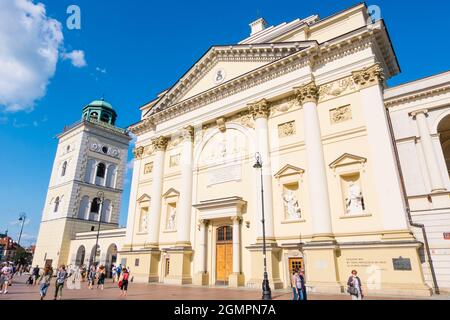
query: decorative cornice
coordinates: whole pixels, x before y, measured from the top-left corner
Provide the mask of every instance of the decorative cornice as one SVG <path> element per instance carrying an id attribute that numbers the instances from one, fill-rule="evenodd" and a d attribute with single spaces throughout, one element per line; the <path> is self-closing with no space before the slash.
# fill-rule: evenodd
<path id="1" fill-rule="evenodd" d="M 165 151 L 167 147 L 168 141 L 169 140 L 165 137 L 161 136 L 160 137 L 153 139 L 152 142 L 153 147 L 154 151 Z"/>
<path id="2" fill-rule="evenodd" d="M 257 102 L 248 104 L 248 109 L 252 115 L 254 120 L 258 119 L 259 118 L 268 118 L 270 113 L 270 109 L 269 102 L 265 99 L 263 99 Z"/>
<path id="3" fill-rule="evenodd" d="M 129 131 L 136 135 L 140 135 L 152 130 L 154 130 L 155 126 L 153 121 L 149 118 L 146 118 L 141 121 L 133 125 L 128 128 Z"/>
<path id="4" fill-rule="evenodd" d="M 361 28 L 332 42 L 327 42 L 319 45 L 309 47 L 276 60 L 236 78 L 221 84 L 187 99 L 175 103 L 169 104 L 166 98 L 171 98 L 169 94 L 165 94 L 159 101 L 165 100 L 165 104 L 158 105 L 158 109 L 153 108 L 147 116 L 154 124 L 168 120 L 206 105 L 220 100 L 271 80 L 306 66 L 317 64 L 323 64 L 338 60 L 346 56 L 362 51 L 375 45 L 380 45 L 378 33 L 386 32 L 381 29 L 377 29 L 371 30 L 367 28 Z M 395 75 L 398 71 L 398 67 L 388 64 L 389 76 Z M 192 80 L 186 77 L 182 79 L 184 84 Z"/>
<path id="5" fill-rule="evenodd" d="M 376 62 L 376 64 L 358 71 L 353 71 L 352 74 L 355 84 L 358 85 L 360 90 L 376 85 L 382 84 L 384 81 L 384 73 L 382 68 L 380 64 Z"/>
<path id="6" fill-rule="evenodd" d="M 406 103 L 423 99 L 429 98 L 440 94 L 444 94 L 448 92 L 450 92 L 450 87 L 448 84 L 447 86 L 425 90 L 418 92 L 413 92 L 415 93 L 401 95 L 397 97 L 390 98 L 386 100 L 385 101 L 385 105 L 388 107 L 392 107 L 396 105 L 400 105 Z"/>
<path id="7" fill-rule="evenodd" d="M 319 98 L 319 90 L 314 81 L 311 81 L 311 82 L 307 84 L 300 87 L 296 87 L 294 88 L 296 96 L 300 104 L 302 105 L 308 102 L 310 102 L 317 103 Z"/>

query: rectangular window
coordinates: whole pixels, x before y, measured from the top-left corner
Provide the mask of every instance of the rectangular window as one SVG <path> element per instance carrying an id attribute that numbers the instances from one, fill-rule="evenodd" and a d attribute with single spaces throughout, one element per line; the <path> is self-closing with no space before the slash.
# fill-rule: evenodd
<path id="1" fill-rule="evenodd" d="M 140 260 L 141 259 L 137 258 L 135 260 L 135 266 L 138 267 L 140 262 Z"/>

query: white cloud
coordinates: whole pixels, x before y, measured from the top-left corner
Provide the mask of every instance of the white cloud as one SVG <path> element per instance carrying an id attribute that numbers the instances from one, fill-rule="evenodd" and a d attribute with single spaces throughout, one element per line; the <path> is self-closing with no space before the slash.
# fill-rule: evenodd
<path id="1" fill-rule="evenodd" d="M 41 3 L 35 3 L 31 0 L 0 0 L 0 111 L 12 112 L 25 111 L 30 111 L 34 108 L 35 102 L 45 96 L 50 79 L 54 76 L 59 58 L 70 60 L 75 67 L 81 67 L 86 66 L 85 53 L 81 49 L 66 53 L 63 46 L 64 38 L 62 31 L 62 24 L 58 21 L 47 16 L 45 5 Z"/>
<path id="2" fill-rule="evenodd" d="M 73 50 L 72 52 L 68 53 L 62 53 L 61 55 L 64 61 L 65 60 L 70 60 L 73 66 L 80 68 L 87 66 L 87 63 L 85 59 L 85 54 L 83 50 Z"/>
<path id="3" fill-rule="evenodd" d="M 49 80 L 54 75 L 59 55 L 59 50 L 63 42 L 62 26 L 58 21 L 47 17 L 44 4 L 35 4 L 28 0 L 0 0 L 0 107 L 6 111 L 12 112 L 32 109 L 36 100 L 42 98 L 45 94 Z"/>
<path id="4" fill-rule="evenodd" d="M 96 67 L 96 71 L 100 72 L 101 73 L 106 74 L 107 72 L 107 70 L 105 69 L 99 68 L 101 67 Z"/>
<path id="5" fill-rule="evenodd" d="M 23 221 L 16 220 L 10 221 L 9 224 L 10 225 L 12 226 L 19 225 L 21 226 L 22 222 Z M 30 218 L 26 218 L 24 225 L 25 226 L 29 225 L 31 221 L 31 219 Z"/>

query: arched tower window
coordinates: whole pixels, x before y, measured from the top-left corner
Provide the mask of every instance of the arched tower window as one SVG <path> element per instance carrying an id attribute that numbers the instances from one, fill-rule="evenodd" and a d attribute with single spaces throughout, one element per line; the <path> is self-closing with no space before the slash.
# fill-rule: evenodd
<path id="1" fill-rule="evenodd" d="M 98 198 L 94 198 L 92 202 L 91 207 L 90 213 L 94 213 L 97 214 L 99 213 L 100 203 L 100 199 Z"/>
<path id="2" fill-rule="evenodd" d="M 97 166 L 97 172 L 96 176 L 100 178 L 105 178 L 106 167 L 104 163 L 99 163 Z"/>
<path id="3" fill-rule="evenodd" d="M 67 161 L 65 161 L 62 166 L 62 169 L 61 176 L 64 177 L 66 173 L 67 167 Z"/>
<path id="4" fill-rule="evenodd" d="M 60 203 L 60 197 L 58 197 L 55 199 L 54 206 L 54 211 L 55 213 L 58 212 Z"/>

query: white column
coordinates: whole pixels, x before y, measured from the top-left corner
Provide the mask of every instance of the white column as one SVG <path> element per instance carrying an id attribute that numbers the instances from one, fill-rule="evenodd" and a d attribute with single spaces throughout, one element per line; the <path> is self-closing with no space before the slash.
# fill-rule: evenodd
<path id="1" fill-rule="evenodd" d="M 177 237 L 177 245 L 183 245 L 190 246 L 190 233 L 191 227 L 192 205 L 192 188 L 193 174 L 192 169 L 193 147 L 193 127 L 189 126 L 181 130 L 181 134 L 183 141 L 183 146 L 181 158 L 181 183 L 178 210 Z"/>
<path id="2" fill-rule="evenodd" d="M 133 150 L 134 159 L 133 166 L 132 180 L 130 194 L 128 212 L 127 223 L 126 236 L 124 244 L 128 245 L 132 245 L 133 237 L 135 231 L 136 219 L 135 221 L 136 213 L 136 208 L 138 196 L 137 192 L 139 183 L 139 177 L 142 160 L 141 159 L 144 151 L 144 147 L 140 147 Z"/>
<path id="3" fill-rule="evenodd" d="M 303 107 L 303 112 L 304 136 L 306 148 L 306 157 L 308 180 L 310 205 L 314 237 L 329 237 L 332 233 L 331 214 L 327 178 L 327 170 L 325 162 L 321 135 L 320 122 L 317 109 L 318 89 L 313 81 L 297 89 L 298 98 Z"/>
<path id="4" fill-rule="evenodd" d="M 420 136 L 420 139 L 422 146 L 429 178 L 430 180 L 430 184 L 432 188 L 431 192 L 442 191 L 446 191 L 442 178 L 437 157 L 430 134 L 430 132 L 426 118 L 429 110 L 418 110 L 420 111 L 413 112 L 412 115 L 416 120 Z"/>
<path id="5" fill-rule="evenodd" d="M 205 273 L 207 270 L 207 221 L 205 220 L 200 220 L 200 228 L 199 249 L 198 254 L 199 268 L 199 272 Z"/>
<path id="6" fill-rule="evenodd" d="M 99 162 L 97 160 L 93 169 L 93 171 L 94 171 L 92 176 L 91 179 L 92 181 L 91 182 L 92 184 L 96 184 L 96 179 L 98 170 L 98 166 Z"/>
<path id="7" fill-rule="evenodd" d="M 233 222 L 233 273 L 239 273 L 241 272 L 240 265 L 240 229 L 241 223 L 240 225 L 241 218 L 239 217 L 234 217 L 232 218 Z"/>
<path id="8" fill-rule="evenodd" d="M 104 175 L 103 186 L 106 187 L 106 182 L 107 182 L 109 167 L 111 167 L 105 164 L 105 171 Z"/>
<path id="9" fill-rule="evenodd" d="M 270 110 L 267 100 L 263 99 L 264 100 L 248 105 L 249 109 L 252 114 L 255 121 L 256 139 L 256 151 L 260 153 L 263 167 L 264 206 L 265 228 L 265 232 L 267 240 L 273 240 L 274 236 L 273 211 L 272 171 L 271 166 L 270 156 L 269 139 L 268 118 Z M 262 223 L 260 222 L 262 218 L 261 207 L 262 202 L 261 193 L 260 172 L 256 172 L 257 210 L 256 215 L 258 223 L 258 238 L 262 238 Z"/>
<path id="10" fill-rule="evenodd" d="M 360 71 L 353 72 L 353 76 L 355 83 L 359 86 L 362 106 L 367 132 L 367 145 L 370 156 L 368 160 L 371 164 L 375 186 L 376 194 L 383 218 L 383 222 L 384 230 L 406 230 L 408 226 L 398 170 L 396 164 L 396 158 L 388 121 L 382 90 L 382 86 L 383 76 L 381 67 L 377 64 Z"/>
<path id="11" fill-rule="evenodd" d="M 160 137 L 152 141 L 155 153 L 153 163 L 152 181 L 151 196 L 151 200 L 149 218 L 149 241 L 151 245 L 157 245 L 159 241 L 160 225 L 161 211 L 163 180 L 164 168 L 165 152 L 167 145 L 167 139 L 164 137 Z"/>

